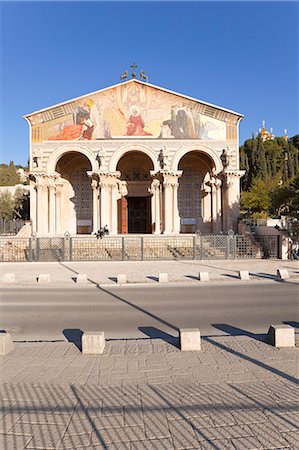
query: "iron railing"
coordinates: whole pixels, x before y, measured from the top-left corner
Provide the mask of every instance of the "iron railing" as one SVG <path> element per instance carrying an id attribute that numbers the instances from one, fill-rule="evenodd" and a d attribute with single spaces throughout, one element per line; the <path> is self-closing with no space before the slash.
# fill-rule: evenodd
<path id="1" fill-rule="evenodd" d="M 172 260 L 249 259 L 278 258 L 280 253 L 280 236 L 257 236 L 249 235 L 219 234 L 219 235 L 161 236 L 126 236 L 106 237 L 99 239 L 93 236 L 72 236 L 66 235 L 62 237 L 39 237 L 23 238 L 0 236 L 0 261 L 5 262 L 16 261 L 113 261 Z"/>

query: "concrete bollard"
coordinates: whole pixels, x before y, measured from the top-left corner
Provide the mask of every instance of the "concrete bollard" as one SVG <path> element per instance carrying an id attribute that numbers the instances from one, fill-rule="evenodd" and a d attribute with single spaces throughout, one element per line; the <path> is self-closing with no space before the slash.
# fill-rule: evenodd
<path id="1" fill-rule="evenodd" d="M 201 346 L 200 333 L 199 329 L 181 329 L 179 330 L 180 338 L 180 345 L 181 351 L 199 351 L 201 350 Z"/>
<path id="2" fill-rule="evenodd" d="M 125 274 L 118 274 L 117 277 L 117 283 L 119 284 L 123 284 L 127 283 L 127 275 Z"/>
<path id="3" fill-rule="evenodd" d="M 104 350 L 105 346 L 105 339 L 104 332 L 84 332 L 82 336 L 82 353 L 85 354 L 102 354 Z"/>
<path id="4" fill-rule="evenodd" d="M 10 334 L 5 332 L 1 332 L 0 335 L 0 355 L 3 356 L 7 355 L 9 353 L 14 349 L 14 345 Z"/>
<path id="5" fill-rule="evenodd" d="M 295 345 L 295 335 L 294 328 L 289 325 L 285 324 L 280 324 L 276 325 L 271 325 L 268 332 L 267 339 L 268 343 L 276 347 L 294 347 Z"/>
<path id="6" fill-rule="evenodd" d="M 15 274 L 13 273 L 4 273 L 2 279 L 3 282 L 8 284 L 11 283 L 15 282 Z"/>
<path id="7" fill-rule="evenodd" d="M 158 280 L 161 283 L 167 283 L 168 281 L 168 273 L 159 273 Z"/>
<path id="8" fill-rule="evenodd" d="M 209 281 L 209 273 L 207 272 L 199 272 L 198 279 L 201 281 Z"/>
<path id="9" fill-rule="evenodd" d="M 50 281 L 50 275 L 48 274 L 41 274 L 38 276 L 38 280 L 37 280 L 39 284 L 48 284 Z"/>
<path id="10" fill-rule="evenodd" d="M 76 278 L 76 284 L 86 284 L 87 282 L 87 275 L 85 274 L 78 274 Z"/>
<path id="11" fill-rule="evenodd" d="M 247 271 L 239 271 L 239 278 L 244 281 L 246 280 L 250 280 L 249 272 Z"/>
<path id="12" fill-rule="evenodd" d="M 289 275 L 287 269 L 278 269 L 277 272 L 277 277 L 282 280 L 289 279 Z"/>

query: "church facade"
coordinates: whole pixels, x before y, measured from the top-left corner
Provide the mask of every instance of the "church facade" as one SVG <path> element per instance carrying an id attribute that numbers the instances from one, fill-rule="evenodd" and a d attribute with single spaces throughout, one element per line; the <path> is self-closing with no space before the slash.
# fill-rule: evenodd
<path id="1" fill-rule="evenodd" d="M 216 233 L 236 229 L 239 211 L 240 178 L 244 172 L 239 170 L 239 148 L 238 129 L 243 116 L 239 113 L 173 92 L 136 79 L 132 79 L 113 86 L 24 116 L 30 127 L 30 152 L 31 216 L 33 231 L 38 235 L 90 234 L 107 225 L 111 235 L 138 233 L 173 235 L 183 233 L 193 233 L 199 230 L 203 233 Z"/>

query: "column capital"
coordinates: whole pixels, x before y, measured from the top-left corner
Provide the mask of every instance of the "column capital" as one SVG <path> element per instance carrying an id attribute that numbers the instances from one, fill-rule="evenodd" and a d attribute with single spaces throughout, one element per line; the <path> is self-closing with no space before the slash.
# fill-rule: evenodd
<path id="1" fill-rule="evenodd" d="M 152 182 L 149 189 L 148 190 L 149 193 L 154 194 L 156 190 L 158 190 L 159 189 L 161 184 L 159 179 L 155 178 Z"/>
<path id="2" fill-rule="evenodd" d="M 245 170 L 240 170 L 236 171 L 230 170 L 223 170 L 223 171 L 219 173 L 219 178 L 223 178 L 224 177 L 227 179 L 238 179 L 244 176 L 246 172 Z"/>
<path id="3" fill-rule="evenodd" d="M 91 186 L 92 190 L 96 190 L 98 187 L 98 181 L 96 179 L 92 179 L 91 182 Z"/>

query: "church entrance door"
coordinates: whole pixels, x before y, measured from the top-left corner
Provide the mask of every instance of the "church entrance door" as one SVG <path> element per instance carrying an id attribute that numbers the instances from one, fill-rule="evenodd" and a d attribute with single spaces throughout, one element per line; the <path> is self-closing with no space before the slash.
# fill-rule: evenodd
<path id="1" fill-rule="evenodd" d="M 150 207 L 149 197 L 127 197 L 128 211 L 128 233 L 149 233 L 150 221 L 150 214 L 149 205 Z"/>

